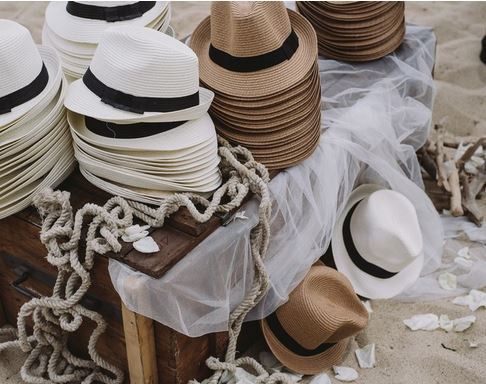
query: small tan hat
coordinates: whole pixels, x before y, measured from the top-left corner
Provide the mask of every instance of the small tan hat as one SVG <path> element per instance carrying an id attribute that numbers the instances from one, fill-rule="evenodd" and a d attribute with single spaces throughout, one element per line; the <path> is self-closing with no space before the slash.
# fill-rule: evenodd
<path id="1" fill-rule="evenodd" d="M 261 321 L 264 336 L 271 350 L 280 362 L 293 371 L 303 374 L 316 374 L 342 362 L 349 342 L 349 338 L 364 329 L 368 322 L 368 312 L 355 293 L 351 284 L 344 275 L 331 268 L 316 264 L 311 269 L 299 286 L 290 294 L 289 300 L 272 314 Z"/>

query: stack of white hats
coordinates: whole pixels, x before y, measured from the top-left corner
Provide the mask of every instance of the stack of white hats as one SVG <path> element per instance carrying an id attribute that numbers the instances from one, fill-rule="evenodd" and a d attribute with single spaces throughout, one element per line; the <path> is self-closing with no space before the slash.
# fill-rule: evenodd
<path id="1" fill-rule="evenodd" d="M 29 31 L 22 26 L 12 21 L 0 19 L 0 203 L 0 219 L 19 211 L 31 204 L 33 195 L 43 188 L 56 186 L 72 171 L 74 164 L 72 145 L 63 102 L 67 86 L 62 73 L 59 57 L 51 47 L 36 46 Z"/>
<path id="2" fill-rule="evenodd" d="M 83 78 L 72 83 L 65 101 L 75 146 L 75 152 L 82 174 L 93 184 L 104 190 L 130 199 L 157 205 L 165 198 L 176 192 L 211 193 L 221 184 L 216 132 L 212 121 L 207 112 L 214 96 L 212 92 L 199 86 L 198 58 L 191 49 L 172 37 L 148 28 L 130 26 L 111 28 L 105 32 L 91 63 Z"/>
<path id="3" fill-rule="evenodd" d="M 61 58 L 63 70 L 68 80 L 71 81 L 80 78 L 88 68 L 97 46 L 105 30 L 114 26 L 138 26 L 151 28 L 171 35 L 175 33 L 169 25 L 170 19 L 170 7 L 169 2 L 142 1 L 138 2 L 113 1 L 109 2 L 86 2 L 62 1 L 60 2 L 51 2 L 47 7 L 42 37 L 43 43 L 56 49 Z"/>

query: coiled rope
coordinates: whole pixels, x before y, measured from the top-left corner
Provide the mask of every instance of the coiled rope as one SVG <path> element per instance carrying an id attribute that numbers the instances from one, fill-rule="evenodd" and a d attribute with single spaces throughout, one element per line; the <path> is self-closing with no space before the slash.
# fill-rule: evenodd
<path id="1" fill-rule="evenodd" d="M 240 206 L 249 191 L 259 197 L 259 222 L 251 231 L 250 237 L 255 276 L 253 284 L 245 299 L 229 316 L 229 343 L 224 363 L 213 357 L 207 360 L 208 367 L 216 372 L 209 380 L 211 384 L 217 384 L 225 371 L 234 372 L 237 367 L 251 367 L 258 376 L 258 381 L 270 384 L 291 382 L 282 374 L 269 375 L 257 361 L 247 357 L 236 359 L 236 344 L 244 320 L 249 311 L 257 305 L 268 290 L 269 278 L 263 262 L 268 246 L 270 234 L 269 220 L 271 201 L 268 187 L 269 177 L 267 169 L 255 160 L 248 150 L 240 146 L 232 147 L 223 138 L 218 138 L 221 161 L 220 167 L 225 183 L 215 192 L 210 200 L 191 193 L 176 194 L 166 200 L 157 208 L 116 197 L 111 198 L 105 205 L 87 204 L 73 215 L 68 192 L 44 190 L 35 197 L 34 202 L 43 220 L 40 238 L 42 243 L 46 246 L 48 262 L 59 269 L 51 297 L 32 298 L 20 308 L 17 323 L 18 339 L 0 344 L 0 351 L 12 347 L 18 347 L 29 355 L 21 369 L 21 377 L 25 382 L 35 384 L 64 383 L 94 383 L 119 384 L 123 382 L 123 372 L 102 358 L 97 351 L 96 344 L 108 325 L 101 315 L 82 306 L 80 302 L 91 285 L 90 272 L 94 265 L 94 255 L 120 251 L 121 245 L 118 240 L 125 228 L 132 225 L 134 216 L 154 227 L 162 227 L 165 219 L 184 205 L 198 222 L 206 222 L 216 213 L 226 213 Z M 69 334 L 79 329 L 86 318 L 97 324 L 88 341 L 89 360 L 75 356 L 69 351 L 67 343 Z M 78 257 L 82 230 L 86 225 L 87 231 L 84 257 Z M 26 324 L 28 317 L 33 319 L 33 333 L 29 335 Z M 224 197 L 229 197 L 229 202 L 222 203 Z M 197 206 L 203 206 L 202 212 L 198 210 Z"/>

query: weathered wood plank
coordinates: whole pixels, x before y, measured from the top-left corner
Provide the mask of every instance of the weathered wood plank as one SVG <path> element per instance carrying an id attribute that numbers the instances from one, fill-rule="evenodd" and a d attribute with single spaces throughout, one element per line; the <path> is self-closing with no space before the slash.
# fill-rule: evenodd
<path id="1" fill-rule="evenodd" d="M 130 383 L 151 384 L 158 384 L 158 373 L 156 353 L 154 338 L 154 334 L 153 321 L 148 318 L 131 311 L 122 303 L 123 326 L 124 328 L 130 380 Z"/>

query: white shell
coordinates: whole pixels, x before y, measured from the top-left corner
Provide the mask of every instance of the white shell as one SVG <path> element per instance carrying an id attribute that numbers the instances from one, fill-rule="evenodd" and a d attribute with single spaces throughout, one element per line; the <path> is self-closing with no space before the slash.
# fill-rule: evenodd
<path id="1" fill-rule="evenodd" d="M 131 235 L 124 234 L 121 239 L 125 242 L 134 242 L 143 238 L 149 235 L 149 232 L 147 231 L 143 231 L 141 232 L 135 233 Z"/>
<path id="2" fill-rule="evenodd" d="M 333 369 L 335 374 L 335 378 L 340 381 L 347 382 L 355 381 L 359 376 L 357 371 L 354 369 L 350 367 L 340 366 L 333 366 Z"/>
<path id="3" fill-rule="evenodd" d="M 439 328 L 439 319 L 437 315 L 433 314 L 420 314 L 414 316 L 409 319 L 403 320 L 404 324 L 413 331 L 419 330 L 432 331 Z"/>
<path id="4" fill-rule="evenodd" d="M 133 247 L 138 251 L 142 253 L 151 253 L 158 252 L 160 249 L 158 245 L 151 236 L 149 236 L 141 239 L 133 243 Z"/>
<path id="5" fill-rule="evenodd" d="M 468 306 L 471 311 L 475 311 L 481 307 L 486 307 L 486 293 L 473 289 L 468 295 L 464 296 L 456 297 L 452 302 L 457 305 Z"/>
<path id="6" fill-rule="evenodd" d="M 441 273 L 438 277 L 438 282 L 441 288 L 445 290 L 455 290 L 457 287 L 457 276 L 449 272 L 443 272 L 445 273 Z"/>
<path id="7" fill-rule="evenodd" d="M 447 332 L 449 332 L 453 330 L 454 325 L 453 320 L 450 320 L 448 316 L 449 315 L 442 314 L 441 316 L 440 314 L 439 322 L 440 328 L 441 328 Z"/>
<path id="8" fill-rule="evenodd" d="M 310 384 L 331 384 L 331 381 L 329 377 L 326 373 L 320 373 L 322 374 L 315 375 L 311 380 L 309 383 Z"/>
<path id="9" fill-rule="evenodd" d="M 360 368 L 371 368 L 375 367 L 376 363 L 375 348 L 375 344 L 373 343 L 369 344 L 362 348 L 355 350 L 355 354 L 357 358 Z"/>
<path id="10" fill-rule="evenodd" d="M 474 322 L 476 321 L 476 317 L 472 315 L 464 317 L 453 320 L 454 327 L 454 331 L 457 332 L 462 332 L 471 327 Z"/>

